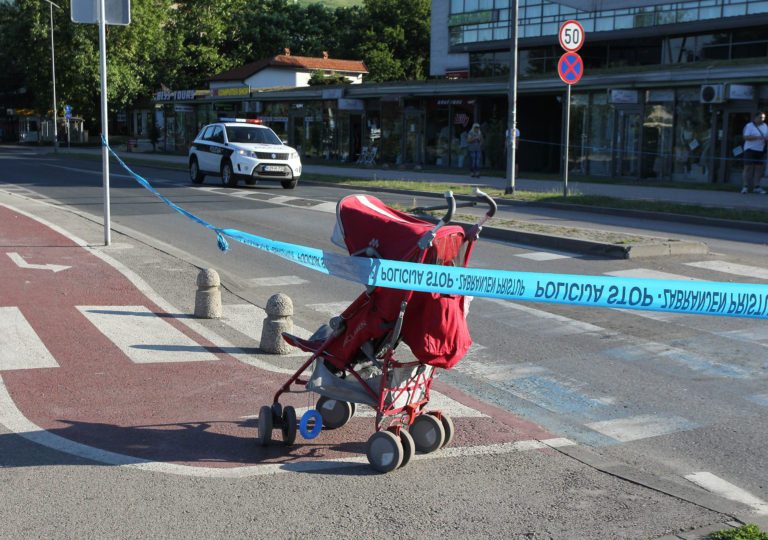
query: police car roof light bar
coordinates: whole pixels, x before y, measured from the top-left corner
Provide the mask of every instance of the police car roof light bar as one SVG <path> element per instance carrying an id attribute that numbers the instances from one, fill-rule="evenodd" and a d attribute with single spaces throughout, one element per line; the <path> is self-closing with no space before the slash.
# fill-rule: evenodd
<path id="1" fill-rule="evenodd" d="M 257 119 L 232 118 L 219 118 L 219 121 L 224 122 L 235 122 L 244 123 L 261 124 L 263 120 Z"/>

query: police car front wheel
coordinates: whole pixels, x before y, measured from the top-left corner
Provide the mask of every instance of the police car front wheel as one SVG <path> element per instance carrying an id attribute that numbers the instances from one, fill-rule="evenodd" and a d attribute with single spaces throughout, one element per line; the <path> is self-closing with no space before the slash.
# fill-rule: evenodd
<path id="1" fill-rule="evenodd" d="M 225 161 L 221 167 L 221 173 L 222 183 L 228 186 L 233 187 L 237 186 L 238 182 L 238 178 L 234 173 L 231 163 L 229 161 Z"/>

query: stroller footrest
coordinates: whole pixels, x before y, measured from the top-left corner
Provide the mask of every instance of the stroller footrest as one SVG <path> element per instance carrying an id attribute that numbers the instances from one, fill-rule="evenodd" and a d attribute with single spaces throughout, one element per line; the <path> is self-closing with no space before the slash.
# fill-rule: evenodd
<path id="1" fill-rule="evenodd" d="M 324 340 L 319 340 L 313 341 L 304 339 L 286 332 L 283 332 L 281 335 L 286 342 L 306 352 L 315 353 L 321 348 L 324 343 Z"/>

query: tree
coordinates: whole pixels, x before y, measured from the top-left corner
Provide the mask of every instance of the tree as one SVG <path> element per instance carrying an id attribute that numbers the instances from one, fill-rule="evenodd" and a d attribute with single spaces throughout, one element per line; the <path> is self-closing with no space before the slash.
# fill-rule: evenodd
<path id="1" fill-rule="evenodd" d="M 425 79 L 428 72 L 428 62 L 430 47 L 430 18 L 431 0 L 364 0 L 364 8 L 366 23 L 360 41 L 359 51 L 369 70 L 367 80 L 378 81 L 405 79 Z"/>

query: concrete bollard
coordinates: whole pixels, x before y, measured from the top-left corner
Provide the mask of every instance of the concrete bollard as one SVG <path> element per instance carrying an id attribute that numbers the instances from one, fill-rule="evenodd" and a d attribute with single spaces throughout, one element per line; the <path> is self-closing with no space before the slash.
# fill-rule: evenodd
<path id="1" fill-rule="evenodd" d="M 219 288 L 220 280 L 217 271 L 210 269 L 202 269 L 199 273 L 196 280 L 197 288 L 194 313 L 195 317 L 200 318 L 212 319 L 221 317 L 222 313 L 221 293 Z"/>
<path id="2" fill-rule="evenodd" d="M 264 319 L 261 338 L 260 347 L 264 352 L 275 354 L 289 354 L 294 348 L 282 338 L 281 332 L 293 332 L 293 305 L 290 297 L 282 293 L 278 293 L 269 298 L 266 307 L 267 317 Z"/>

